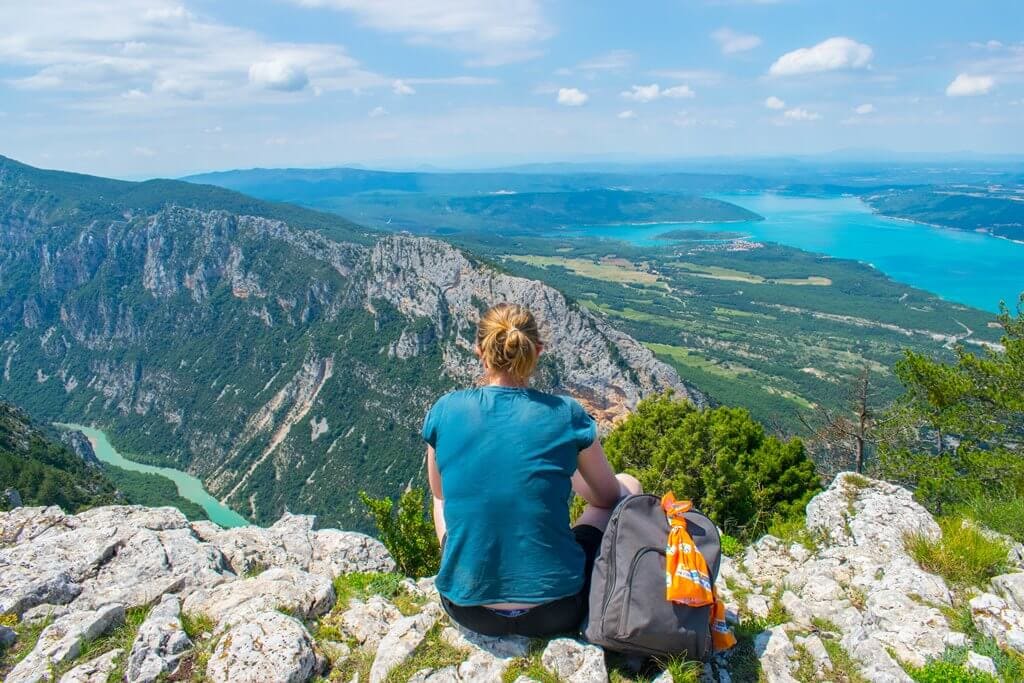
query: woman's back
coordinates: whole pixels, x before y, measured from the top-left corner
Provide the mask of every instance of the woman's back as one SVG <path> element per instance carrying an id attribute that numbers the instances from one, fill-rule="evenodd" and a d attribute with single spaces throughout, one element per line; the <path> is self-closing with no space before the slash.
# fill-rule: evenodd
<path id="1" fill-rule="evenodd" d="M 434 448 L 443 486 L 447 538 L 437 584 L 439 591 L 455 604 L 474 605 L 547 602 L 577 593 L 583 584 L 584 555 L 571 531 L 568 511 L 572 475 L 576 471 L 579 451 L 594 442 L 596 426 L 576 400 L 520 387 L 487 386 L 450 393 L 436 403 L 426 418 L 422 436 Z"/>

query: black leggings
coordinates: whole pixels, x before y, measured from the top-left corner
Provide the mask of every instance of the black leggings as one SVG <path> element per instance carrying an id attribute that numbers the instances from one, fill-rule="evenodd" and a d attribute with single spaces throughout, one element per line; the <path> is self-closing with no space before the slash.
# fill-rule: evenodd
<path id="1" fill-rule="evenodd" d="M 578 632 L 587 614 L 591 572 L 601 544 L 602 533 L 600 529 L 589 525 L 577 525 L 573 530 L 575 538 L 585 553 L 584 584 L 577 594 L 536 606 L 517 616 L 506 616 L 484 606 L 460 606 L 453 603 L 442 595 L 441 604 L 451 619 L 469 630 L 488 636 L 520 635 L 529 637 L 542 638 L 569 633 L 574 634 Z"/>

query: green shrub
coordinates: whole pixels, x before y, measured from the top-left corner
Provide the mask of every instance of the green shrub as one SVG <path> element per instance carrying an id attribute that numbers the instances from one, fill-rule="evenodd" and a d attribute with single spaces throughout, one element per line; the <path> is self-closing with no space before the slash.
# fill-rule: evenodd
<path id="1" fill-rule="evenodd" d="M 922 667 L 907 667 L 907 674 L 917 683 L 998 683 L 997 679 L 988 674 L 966 668 L 962 665 L 943 660 L 932 660 Z"/>
<path id="2" fill-rule="evenodd" d="M 1010 536 L 1019 542 L 1024 542 L 1024 497 L 998 498 L 986 495 L 976 495 L 957 508 L 958 513 L 975 521 L 985 527 Z"/>
<path id="3" fill-rule="evenodd" d="M 427 516 L 424 501 L 424 491 L 414 488 L 403 493 L 398 501 L 397 511 L 392 500 L 388 498 L 375 499 L 360 491 L 360 498 L 368 510 L 378 530 L 379 538 L 392 555 L 400 571 L 409 576 L 416 577 L 436 575 L 440 562 L 440 549 L 432 522 Z"/>
<path id="4" fill-rule="evenodd" d="M 785 442 L 767 434 L 745 409 L 722 407 L 700 411 L 686 400 L 677 400 L 667 393 L 640 402 L 634 412 L 606 438 L 604 445 L 613 468 L 636 476 L 648 492 L 660 495 L 672 490 L 679 499 L 687 498 L 728 533 L 742 540 L 758 537 L 773 521 L 802 515 L 806 504 L 821 487 L 813 462 L 807 457 L 802 442 L 796 439 Z"/>
<path id="5" fill-rule="evenodd" d="M 941 539 L 933 539 L 921 533 L 906 534 L 904 541 L 907 550 L 923 569 L 939 575 L 952 583 L 962 585 L 984 586 L 988 579 L 1001 573 L 1006 569 L 1008 549 L 1002 541 L 989 539 L 973 524 L 965 524 L 963 519 L 958 517 L 945 517 L 938 520 L 942 533 Z"/>
<path id="6" fill-rule="evenodd" d="M 744 552 L 744 545 L 736 538 L 728 534 L 721 534 L 721 543 L 722 553 L 730 557 L 737 557 Z"/>

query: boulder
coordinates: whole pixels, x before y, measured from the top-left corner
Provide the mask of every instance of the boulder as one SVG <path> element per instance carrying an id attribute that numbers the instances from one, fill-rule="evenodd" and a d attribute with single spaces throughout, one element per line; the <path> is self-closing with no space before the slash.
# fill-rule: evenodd
<path id="1" fill-rule="evenodd" d="M 448 645 L 468 653 L 466 659 L 455 668 L 454 674 L 458 681 L 500 680 L 514 659 L 527 656 L 530 646 L 529 639 L 519 636 L 492 637 L 474 633 L 457 625 L 445 628 L 441 637 Z"/>
<path id="2" fill-rule="evenodd" d="M 150 612 L 138 630 L 128 658 L 125 674 L 126 683 L 154 683 L 162 674 L 173 671 L 184 653 L 193 645 L 181 626 L 180 617 L 180 602 L 178 596 L 167 594 Z"/>
<path id="3" fill-rule="evenodd" d="M 394 624 L 379 644 L 369 675 L 370 683 L 383 683 L 390 671 L 404 662 L 419 645 L 440 617 L 441 608 L 431 603 L 419 614 L 402 618 Z"/>
<path id="4" fill-rule="evenodd" d="M 991 581 L 993 590 L 1007 601 L 1007 603 L 1019 611 L 1024 611 L 1024 572 L 1018 572 L 994 577 Z"/>
<path id="5" fill-rule="evenodd" d="M 762 674 L 766 683 L 798 683 L 792 675 L 797 666 L 797 653 L 783 626 L 777 626 L 759 634 L 755 639 L 754 644 L 755 653 L 759 660 Z"/>
<path id="6" fill-rule="evenodd" d="M 73 660 L 78 656 L 82 644 L 99 636 L 124 621 L 125 610 L 123 605 L 113 604 L 94 610 L 71 613 L 58 619 L 43 630 L 33 650 L 12 669 L 5 680 L 5 683 L 34 683 L 38 681 L 49 680 L 51 667 L 60 665 Z"/>
<path id="7" fill-rule="evenodd" d="M 983 593 L 971 600 L 969 604 L 974 624 L 982 633 L 995 639 L 1001 646 L 1012 648 L 1024 654 L 1024 612 L 1015 609 L 999 596 L 989 593 Z"/>
<path id="8" fill-rule="evenodd" d="M 608 676 L 604 661 L 604 651 L 595 645 L 568 638 L 558 638 L 549 642 L 542 655 L 542 665 L 567 683 L 607 683 Z"/>
<path id="9" fill-rule="evenodd" d="M 383 637 L 387 634 L 391 627 L 401 619 L 402 615 L 394 605 L 379 596 L 371 596 L 365 601 L 353 600 L 348 609 L 340 615 L 340 626 L 342 630 L 356 640 L 359 644 L 368 649 L 376 649 Z"/>
<path id="10" fill-rule="evenodd" d="M 303 619 L 315 617 L 327 612 L 336 600 L 331 580 L 299 570 L 274 568 L 265 571 L 257 577 L 233 581 L 193 592 L 183 602 L 183 611 L 190 614 L 202 614 L 208 616 L 221 626 L 229 626 L 258 613 L 275 610 L 283 610 Z"/>
<path id="11" fill-rule="evenodd" d="M 319 666 L 313 647 L 313 641 L 303 624 L 295 619 L 275 611 L 264 611 L 251 614 L 246 621 L 234 625 L 220 638 L 207 664 L 206 677 L 212 683 L 303 683 L 311 678 Z"/>
<path id="12" fill-rule="evenodd" d="M 47 507 L 20 507 L 7 512 L 0 512 L 0 546 L 21 543 L 31 540 L 55 526 L 60 526 L 67 516 L 57 505 Z"/>
<path id="13" fill-rule="evenodd" d="M 981 655 L 973 651 L 969 651 L 966 658 L 965 667 L 988 675 L 995 679 L 998 679 L 998 672 L 992 658 Z"/>
<path id="14" fill-rule="evenodd" d="M 60 678 L 58 683 L 107 683 L 110 675 L 116 667 L 118 658 L 124 653 L 122 649 L 113 649 L 71 669 Z"/>

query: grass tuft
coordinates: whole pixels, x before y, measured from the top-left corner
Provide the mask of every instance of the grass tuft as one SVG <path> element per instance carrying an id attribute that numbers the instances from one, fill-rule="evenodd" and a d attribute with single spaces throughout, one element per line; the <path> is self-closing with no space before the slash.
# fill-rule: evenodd
<path id="1" fill-rule="evenodd" d="M 943 535 L 937 541 L 917 532 L 904 535 L 904 545 L 909 553 L 923 569 L 941 576 L 949 582 L 956 585 L 984 587 L 988 580 L 1006 570 L 1008 549 L 1002 541 L 987 538 L 976 526 L 964 523 L 961 517 L 945 517 L 938 520 Z"/>

